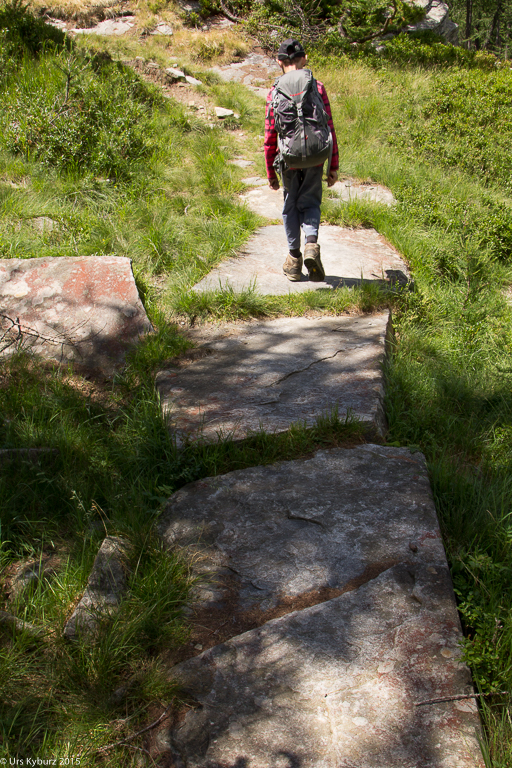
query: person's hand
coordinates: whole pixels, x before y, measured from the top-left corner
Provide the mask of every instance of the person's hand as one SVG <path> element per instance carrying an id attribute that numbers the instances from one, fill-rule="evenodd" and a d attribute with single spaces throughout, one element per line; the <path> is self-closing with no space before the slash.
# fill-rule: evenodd
<path id="1" fill-rule="evenodd" d="M 280 186 L 279 184 L 279 180 L 276 178 L 272 178 L 274 179 L 269 179 L 268 182 L 269 187 L 273 190 L 279 190 Z"/>
<path id="2" fill-rule="evenodd" d="M 327 178 L 327 186 L 330 187 L 334 185 L 337 180 L 338 176 L 337 171 L 333 171 L 331 170 L 328 175 Z"/>

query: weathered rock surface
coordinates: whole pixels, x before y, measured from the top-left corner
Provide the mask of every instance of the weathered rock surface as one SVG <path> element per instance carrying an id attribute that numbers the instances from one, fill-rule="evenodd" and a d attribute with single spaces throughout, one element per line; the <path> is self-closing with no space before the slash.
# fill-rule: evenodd
<path id="1" fill-rule="evenodd" d="M 239 256 L 226 259 L 199 282 L 193 289 L 199 292 L 214 290 L 227 286 L 239 292 L 253 285 L 258 292 L 267 295 L 278 295 L 309 290 L 334 289 L 345 285 L 351 287 L 369 281 L 384 284 L 406 284 L 408 280 L 408 270 L 398 252 L 380 235 L 374 229 L 361 229 L 355 230 L 329 225 L 321 225 L 319 235 L 322 262 L 326 273 L 325 280 L 318 283 L 308 281 L 307 270 L 303 269 L 303 279 L 298 282 L 289 282 L 283 273 L 282 266 L 288 251 L 283 225 L 271 225 L 259 229 L 244 247 Z"/>
<path id="2" fill-rule="evenodd" d="M 0 625 L 6 626 L 11 630 L 28 634 L 29 636 L 41 638 L 44 637 L 44 631 L 43 629 L 21 619 L 8 612 L 0 611 Z"/>
<path id="3" fill-rule="evenodd" d="M 234 165 L 243 169 L 252 166 L 250 165 L 254 165 L 254 161 L 252 161 L 242 158 L 235 158 L 233 159 L 228 161 L 228 163 Z"/>
<path id="4" fill-rule="evenodd" d="M 266 186 L 268 181 L 264 178 L 259 176 L 254 176 L 252 177 L 247 177 L 242 179 L 243 183 L 249 186 Z"/>
<path id="5" fill-rule="evenodd" d="M 153 35 L 173 36 L 173 28 L 168 24 L 164 22 L 161 22 L 156 25 L 155 29 L 150 33 Z"/>
<path id="6" fill-rule="evenodd" d="M 226 117 L 233 116 L 234 114 L 233 110 L 228 109 L 220 107 L 215 107 L 215 113 L 218 119 L 223 119 Z"/>
<path id="7" fill-rule="evenodd" d="M 348 202 L 355 199 L 364 200 L 381 203 L 392 206 L 396 201 L 391 191 L 382 185 L 371 183 L 356 182 L 349 179 L 345 179 L 335 183 L 328 191 L 328 194 L 334 193 L 342 200 Z"/>
<path id="8" fill-rule="evenodd" d="M 168 732 L 168 742 L 181 767 L 194 768 L 233 766 L 256 768 L 427 768 L 484 768 L 478 744 L 479 721 L 475 703 L 469 700 L 417 707 L 418 702 L 434 697 L 472 692 L 468 670 L 460 661 L 460 630 L 447 567 L 426 568 L 404 564 L 395 566 L 356 591 L 267 623 L 174 668 L 170 674 L 201 707 L 189 710 L 182 723 Z M 418 601 L 415 592 L 429 597 Z"/>
<path id="9" fill-rule="evenodd" d="M 472 693 L 469 671 L 460 661 L 461 630 L 423 455 L 403 448 L 363 445 L 353 449 L 335 449 L 316 453 L 312 458 L 241 470 L 187 485 L 171 497 L 161 522 L 161 532 L 169 545 L 183 547 L 193 553 L 196 570 L 202 580 L 197 599 L 208 615 L 226 616 L 224 602 L 251 616 L 259 626 L 174 667 L 169 673 L 201 707 L 190 711 L 163 737 L 181 768 L 232 766 L 298 768 L 484 768 L 476 737 L 480 722 L 472 699 L 416 707 L 423 700 Z"/>
<path id="10" fill-rule="evenodd" d="M 186 77 L 185 73 L 177 68 L 173 67 L 169 67 L 165 69 L 165 76 L 167 81 L 171 82 L 176 82 L 181 81 L 185 83 Z"/>
<path id="11" fill-rule="evenodd" d="M 122 35 L 126 33 L 134 26 L 135 18 L 134 16 L 126 16 L 116 19 L 108 19 L 99 23 L 95 26 L 90 28 L 75 28 L 71 30 L 72 33 L 77 34 L 115 35 Z"/>
<path id="12" fill-rule="evenodd" d="M 94 562 L 92 570 L 84 593 L 75 610 L 65 625 L 63 633 L 66 638 L 71 640 L 92 635 L 96 632 L 100 623 L 111 615 L 118 607 L 127 584 L 129 543 L 121 537 L 107 536 L 102 543 Z"/>
<path id="13" fill-rule="evenodd" d="M 254 212 L 271 220 L 282 220 L 283 198 L 283 193 L 281 189 L 277 190 L 271 190 L 266 182 L 265 186 L 260 189 L 251 190 L 240 195 L 240 200 L 246 203 L 249 208 Z"/>
<path id="14" fill-rule="evenodd" d="M 159 527 L 167 544 L 187 548 L 202 557 L 195 559 L 197 572 L 207 574 L 200 597 L 214 607 L 223 600 L 223 581 L 228 573 L 235 577 L 239 611 L 259 606 L 263 612 L 274 608 L 282 601 L 307 595 L 319 603 L 323 590 L 344 590 L 355 578 L 366 580 L 396 563 L 408 561 L 424 566 L 445 567 L 445 557 L 423 456 L 402 448 L 365 445 L 352 449 L 336 449 L 318 452 L 311 458 L 235 471 L 219 477 L 207 478 L 184 487 L 170 498 Z"/>
<path id="15" fill-rule="evenodd" d="M 244 324 L 237 335 L 221 336 L 200 348 L 204 356 L 181 369 L 169 369 L 158 373 L 156 382 L 163 409 L 179 436 L 214 441 L 221 435 L 243 440 L 251 431 L 279 432 L 288 429 L 292 423 L 300 421 L 311 425 L 323 414 L 337 408 L 341 418 L 349 411 L 357 418 L 374 425 L 381 432 L 385 431 L 382 409 L 382 363 L 384 359 L 386 332 L 389 316 L 388 312 L 364 317 L 283 318 L 272 321 Z"/>
<path id="16" fill-rule="evenodd" d="M 24 563 L 17 569 L 11 581 L 9 599 L 12 601 L 19 599 L 26 590 L 36 588 L 38 583 L 44 580 L 48 581 L 55 573 L 54 569 L 49 558 L 43 558 L 39 560 L 35 560 Z"/>
<path id="17" fill-rule="evenodd" d="M 0 260 L 0 299 L 3 314 L 14 321 L 19 317 L 19 327 L 4 319 L 2 326 L 4 337 L 1 348 L 10 340 L 15 341 L 21 330 L 23 346 L 45 358 L 64 362 L 73 361 L 79 366 L 109 374 L 124 362 L 126 353 L 141 335 L 152 329 L 138 294 L 128 258 L 109 256 L 94 257 L 17 259 Z M 3 355 L 8 354 L 15 348 L 14 344 L 4 350 Z"/>
<path id="18" fill-rule="evenodd" d="M 223 81 L 230 82 L 239 82 L 253 88 L 263 86 L 270 78 L 274 78 L 280 75 L 281 71 L 275 60 L 267 56 L 255 53 L 252 53 L 242 61 L 233 63 L 225 66 L 216 66 L 211 69 L 218 74 Z M 264 89 L 265 95 L 268 89 Z"/>
<path id="19" fill-rule="evenodd" d="M 425 9 L 426 14 L 424 18 L 416 24 L 407 26 L 404 31 L 410 32 L 431 31 L 442 36 L 446 41 L 454 45 L 458 45 L 458 25 L 450 19 L 449 13 L 450 11 L 449 6 L 442 0 L 414 0 L 415 4 Z"/>

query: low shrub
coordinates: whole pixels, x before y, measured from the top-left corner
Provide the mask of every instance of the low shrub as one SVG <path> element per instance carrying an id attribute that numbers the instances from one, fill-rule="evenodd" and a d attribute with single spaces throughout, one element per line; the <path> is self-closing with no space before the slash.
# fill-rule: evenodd
<path id="1" fill-rule="evenodd" d="M 512 156 L 510 149 L 512 138 L 512 73 L 509 68 L 498 71 L 488 72 L 474 70 L 470 72 L 457 69 L 434 78 L 430 86 L 430 93 L 421 109 L 421 120 L 412 110 L 402 125 L 401 140 L 430 159 L 463 169 L 488 183 L 498 183 L 508 190 L 512 190 Z"/>
<path id="2" fill-rule="evenodd" d="M 391 62 L 404 66 L 420 66 L 428 68 L 445 68 L 455 66 L 466 68 L 473 68 L 488 71 L 494 70 L 499 63 L 494 55 L 474 50 L 469 51 L 461 47 L 449 44 L 440 36 L 432 32 L 422 32 L 410 34 L 403 33 L 384 43 L 384 49 L 377 55 L 385 62 Z"/>
<path id="3" fill-rule="evenodd" d="M 19 59 L 28 54 L 34 56 L 48 50 L 63 48 L 71 49 L 72 43 L 62 30 L 45 23 L 43 19 L 37 17 L 30 13 L 21 0 L 12 0 L 0 8 L 0 48 L 6 49 L 9 55 Z"/>
<path id="4" fill-rule="evenodd" d="M 3 94 L 4 108 L 0 116 L 2 131 L 1 143 L 5 149 L 28 158 L 38 159 L 48 166 L 78 172 L 88 171 L 117 178 L 129 175 L 129 164 L 139 160 L 151 151 L 148 127 L 154 104 L 162 99 L 140 81 L 133 72 L 111 61 L 103 61 L 83 55 L 69 55 L 54 53 L 40 60 L 24 56 L 4 85 Z"/>

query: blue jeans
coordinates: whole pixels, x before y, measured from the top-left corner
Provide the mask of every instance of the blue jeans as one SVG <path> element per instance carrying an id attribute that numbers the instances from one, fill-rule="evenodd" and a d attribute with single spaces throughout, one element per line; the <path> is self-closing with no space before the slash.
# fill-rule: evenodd
<path id="1" fill-rule="evenodd" d="M 284 195 L 283 219 L 289 250 L 300 248 L 301 228 L 304 232 L 305 237 L 312 236 L 318 236 L 320 221 L 320 210 L 322 195 L 322 181 L 323 165 L 305 169 L 294 169 L 284 168 L 282 176 Z"/>

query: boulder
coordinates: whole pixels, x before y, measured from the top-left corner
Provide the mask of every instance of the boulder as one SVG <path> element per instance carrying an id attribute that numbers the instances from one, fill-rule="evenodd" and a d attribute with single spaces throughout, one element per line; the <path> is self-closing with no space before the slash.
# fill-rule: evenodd
<path id="1" fill-rule="evenodd" d="M 411 32 L 431 31 L 443 37 L 447 43 L 458 45 L 458 25 L 450 19 L 449 13 L 450 11 L 449 6 L 442 0 L 414 0 L 415 4 L 425 10 L 425 18 L 413 25 L 408 26 L 402 31 Z"/>
<path id="2" fill-rule="evenodd" d="M 181 83 L 185 81 L 186 77 L 184 72 L 176 68 L 172 67 L 165 68 L 165 76 L 167 81 L 172 83 L 181 81 Z"/>
<path id="3" fill-rule="evenodd" d="M 185 75 L 185 81 L 189 84 L 194 86 L 201 85 L 203 85 L 201 81 L 191 76 L 187 75 L 186 77 Z"/>
<path id="4" fill-rule="evenodd" d="M 173 28 L 169 25 L 163 22 L 160 22 L 151 33 L 152 35 L 156 35 L 173 36 Z"/>
<path id="5" fill-rule="evenodd" d="M 94 562 L 85 591 L 74 612 L 66 623 L 63 633 L 66 638 L 73 640 L 79 637 L 93 636 L 97 631 L 101 622 L 118 609 L 123 594 L 127 585 L 129 544 L 124 538 L 107 536 L 102 543 Z"/>
<path id="6" fill-rule="evenodd" d="M 232 110 L 220 107 L 215 107 L 215 111 L 217 118 L 222 119 L 234 115 L 234 112 Z"/>

